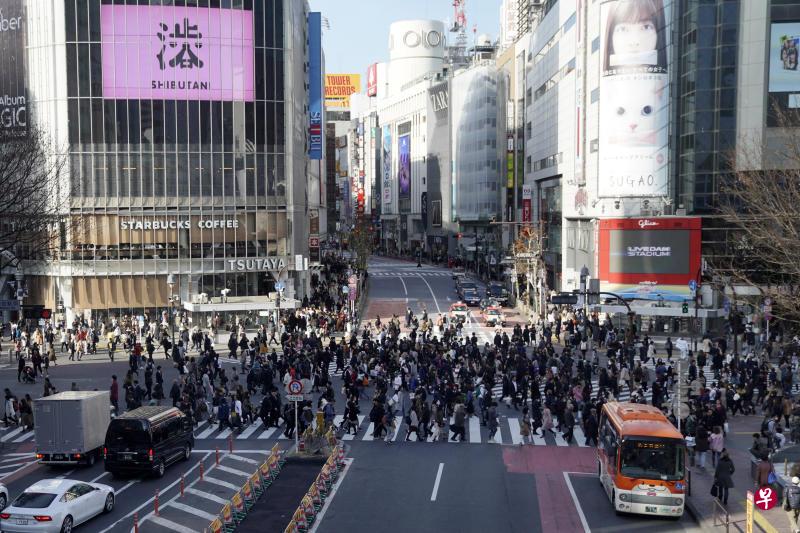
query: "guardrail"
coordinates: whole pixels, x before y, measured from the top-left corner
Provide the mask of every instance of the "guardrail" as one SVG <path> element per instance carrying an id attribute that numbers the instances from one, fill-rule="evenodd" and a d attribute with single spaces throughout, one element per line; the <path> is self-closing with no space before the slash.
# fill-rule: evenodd
<path id="1" fill-rule="evenodd" d="M 345 465 L 345 453 L 342 444 L 337 444 L 333 449 L 321 471 L 301 501 L 284 533 L 307 533 L 312 526 L 315 520 L 338 477 Z"/>

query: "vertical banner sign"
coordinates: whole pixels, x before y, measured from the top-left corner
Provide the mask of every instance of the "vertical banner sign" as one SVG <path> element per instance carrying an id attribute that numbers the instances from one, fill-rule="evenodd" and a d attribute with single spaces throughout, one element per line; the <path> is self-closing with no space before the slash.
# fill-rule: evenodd
<path id="1" fill-rule="evenodd" d="M 421 219 L 423 228 L 426 230 L 428 222 L 428 203 L 427 192 L 421 193 Z"/>
<path id="2" fill-rule="evenodd" d="M 522 190 L 522 222 L 528 223 L 532 221 L 532 185 L 523 185 Z"/>
<path id="3" fill-rule="evenodd" d="M 668 144 L 669 98 L 668 50 L 670 33 L 666 22 L 670 20 L 669 0 L 607 0 L 600 5 L 601 48 L 600 107 L 598 189 L 600 197 L 627 197 L 660 196 L 668 194 Z"/>
<path id="4" fill-rule="evenodd" d="M 0 60 L 0 142 L 27 137 L 28 132 L 27 119 L 27 95 L 25 77 L 25 33 L 24 26 L 25 20 L 22 0 L 0 0 L 0 49 L 2 53 Z"/>
<path id="5" fill-rule="evenodd" d="M 574 173 L 576 183 L 580 185 L 586 183 L 583 174 L 583 148 L 582 143 L 584 142 L 583 127 L 583 113 L 582 106 L 584 95 L 583 91 L 584 85 L 585 45 L 583 37 L 585 24 L 584 4 L 583 0 L 577 0 L 576 48 L 577 66 L 575 80 L 576 107 L 575 120 L 575 150 Z"/>
<path id="6" fill-rule="evenodd" d="M 322 100 L 323 96 L 321 62 L 322 64 L 321 29 L 321 12 L 309 12 L 308 17 L 309 81 L 309 136 L 310 140 L 309 151 L 309 159 L 314 160 L 322 160 L 323 135 Z"/>
<path id="7" fill-rule="evenodd" d="M 372 97 L 377 96 L 378 89 L 377 70 L 377 63 L 374 63 L 368 67 L 367 76 L 367 86 L 366 93 L 368 97 Z"/>
<path id="8" fill-rule="evenodd" d="M 410 143 L 410 134 L 399 136 L 398 143 L 398 178 L 399 198 L 404 199 L 408 199 L 411 195 L 411 166 Z"/>
<path id="9" fill-rule="evenodd" d="M 383 207 L 383 212 L 388 214 L 391 210 L 392 192 L 391 186 L 392 152 L 392 138 L 390 126 L 383 126 L 382 149 L 382 175 Z"/>

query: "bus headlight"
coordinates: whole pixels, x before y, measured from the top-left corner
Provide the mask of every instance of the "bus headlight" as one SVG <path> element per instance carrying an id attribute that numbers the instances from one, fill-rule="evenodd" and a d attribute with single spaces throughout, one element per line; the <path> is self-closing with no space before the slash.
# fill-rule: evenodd
<path id="1" fill-rule="evenodd" d="M 618 495 L 620 501 L 626 502 L 630 500 L 630 496 L 629 495 L 625 493 L 622 493 Z"/>
<path id="2" fill-rule="evenodd" d="M 683 505 L 683 500 L 680 498 L 676 498 L 674 502 L 675 507 L 676 506 L 680 506 Z"/>

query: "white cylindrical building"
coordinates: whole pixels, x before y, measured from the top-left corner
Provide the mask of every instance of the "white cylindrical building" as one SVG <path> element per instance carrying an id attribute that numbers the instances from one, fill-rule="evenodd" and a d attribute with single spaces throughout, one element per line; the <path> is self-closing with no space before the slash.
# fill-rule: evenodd
<path id="1" fill-rule="evenodd" d="M 405 20 L 392 23 L 390 27 L 389 46 L 390 55 L 389 74 L 389 94 L 395 94 L 400 92 L 402 86 L 410 81 L 417 79 L 427 73 L 439 71 L 443 67 L 446 46 L 444 22 L 435 20 Z"/>

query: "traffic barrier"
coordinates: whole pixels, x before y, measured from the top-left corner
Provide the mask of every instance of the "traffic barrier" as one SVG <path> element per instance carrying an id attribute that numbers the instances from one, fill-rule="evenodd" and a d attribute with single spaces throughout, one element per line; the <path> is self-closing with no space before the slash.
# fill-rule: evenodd
<path id="1" fill-rule="evenodd" d="M 185 486 L 185 479 L 183 474 L 181 474 L 180 481 L 180 496 L 182 497 L 184 496 Z"/>
<path id="2" fill-rule="evenodd" d="M 307 494 L 305 495 L 301 501 L 302 510 L 306 517 L 307 523 L 309 527 L 313 525 L 316 514 L 312 498 Z"/>
<path id="3" fill-rule="evenodd" d="M 134 533 L 139 533 L 138 518 L 138 512 L 135 512 L 133 518 L 133 525 Z"/>
<path id="4" fill-rule="evenodd" d="M 260 475 L 264 488 L 268 488 L 272 484 L 273 480 L 269 463 L 269 458 L 260 465 L 259 470 Z"/>
<path id="5" fill-rule="evenodd" d="M 310 488 L 307 495 L 311 498 L 312 504 L 314 508 L 314 514 L 318 513 L 321 509 L 323 504 L 322 497 L 319 492 L 318 487 L 315 481 Z"/>
<path id="6" fill-rule="evenodd" d="M 223 524 L 219 517 L 216 517 L 211 523 L 208 529 L 210 533 L 223 533 L 224 529 Z"/>
<path id="7" fill-rule="evenodd" d="M 317 489 L 320 493 L 323 499 L 325 499 L 329 493 L 329 487 L 324 480 L 321 473 L 317 476 L 316 483 Z"/>
<path id="8" fill-rule="evenodd" d="M 337 447 L 338 451 L 337 458 L 337 470 L 341 471 L 343 469 L 345 462 L 344 463 L 345 456 L 344 449 L 341 445 Z"/>
<path id="9" fill-rule="evenodd" d="M 260 476 L 260 471 L 255 472 L 250 478 L 250 483 L 256 498 L 259 498 L 264 492 L 264 487 L 261 475 Z"/>
<path id="10" fill-rule="evenodd" d="M 307 533 L 309 526 L 305 513 L 300 506 L 295 512 L 294 516 L 292 521 L 294 522 L 298 532 L 301 533 Z"/>
<path id="11" fill-rule="evenodd" d="M 229 435 L 228 440 L 229 448 L 229 452 L 232 453 L 233 453 L 234 449 L 233 440 L 233 436 L 231 435 Z"/>
<path id="12" fill-rule="evenodd" d="M 232 508 L 230 503 L 226 503 L 221 512 L 221 517 L 223 524 L 223 529 L 225 533 L 231 533 L 236 529 L 236 524 L 233 513 Z"/>
<path id="13" fill-rule="evenodd" d="M 199 477 L 201 481 L 204 480 L 204 466 L 201 459 L 201 461 L 199 467 Z"/>
<path id="14" fill-rule="evenodd" d="M 234 519 L 237 524 L 243 520 L 246 515 L 247 510 L 241 495 L 241 491 L 237 491 L 230 500 Z"/>
<path id="15" fill-rule="evenodd" d="M 155 490 L 154 505 L 154 512 L 155 516 L 159 516 L 159 493 L 158 489 Z"/>
<path id="16" fill-rule="evenodd" d="M 254 495 L 249 478 L 242 487 L 240 491 L 242 495 L 243 500 L 246 513 L 250 511 L 255 503 Z"/>

